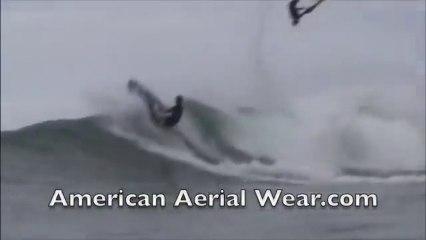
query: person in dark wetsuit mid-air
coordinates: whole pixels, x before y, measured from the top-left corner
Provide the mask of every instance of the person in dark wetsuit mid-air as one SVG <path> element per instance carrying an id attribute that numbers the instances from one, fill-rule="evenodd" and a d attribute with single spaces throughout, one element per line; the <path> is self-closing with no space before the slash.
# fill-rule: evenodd
<path id="1" fill-rule="evenodd" d="M 145 101 L 149 109 L 149 111 L 152 121 L 158 126 L 166 128 L 171 128 L 178 124 L 183 114 L 183 97 L 180 95 L 176 96 L 175 101 L 175 105 L 167 110 L 156 97 L 146 89 L 139 84 L 136 80 L 130 80 L 128 83 L 128 87 L 129 91 L 135 93 Z"/>
<path id="2" fill-rule="evenodd" d="M 183 98 L 181 95 L 177 95 L 175 99 L 175 106 L 172 107 L 166 110 L 161 111 L 161 110 L 155 114 L 158 122 L 157 123 L 164 127 L 174 127 L 180 120 L 183 114 Z"/>
<path id="3" fill-rule="evenodd" d="M 299 7 L 297 5 L 299 2 L 299 0 L 291 0 L 288 6 L 289 6 L 289 10 L 290 16 L 292 20 L 292 25 L 295 26 L 299 23 L 300 19 L 306 14 L 310 13 L 324 0 L 320 0 L 315 4 L 312 6 L 307 8 Z"/>

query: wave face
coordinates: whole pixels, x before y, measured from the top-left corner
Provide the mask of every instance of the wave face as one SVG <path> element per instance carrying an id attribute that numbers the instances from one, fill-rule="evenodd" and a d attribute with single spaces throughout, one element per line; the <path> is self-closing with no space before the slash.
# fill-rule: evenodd
<path id="1" fill-rule="evenodd" d="M 179 176 L 180 181 L 193 181 L 198 175 L 215 179 L 261 180 L 294 182 L 381 179 L 399 178 L 404 179 L 420 178 L 423 182 L 425 173 L 424 154 L 425 149 L 424 116 L 412 115 L 405 107 L 397 108 L 385 98 L 380 98 L 376 95 L 360 94 L 346 95 L 342 98 L 316 97 L 295 102 L 293 107 L 281 111 L 267 112 L 245 107 L 232 111 L 219 109 L 194 100 L 187 100 L 185 104 L 185 114 L 177 129 L 171 130 L 164 130 L 154 127 L 147 116 L 145 109 L 138 107 L 99 116 L 75 120 L 60 120 L 41 123 L 15 131 L 2 132 L 2 165 L 20 164 L 16 156 L 27 156 L 35 161 L 53 161 L 48 164 L 40 163 L 47 172 L 54 167 L 66 169 L 65 174 L 72 170 L 77 171 L 84 165 L 95 167 L 101 166 L 102 172 L 109 171 L 114 175 L 146 181 L 151 181 Z"/>

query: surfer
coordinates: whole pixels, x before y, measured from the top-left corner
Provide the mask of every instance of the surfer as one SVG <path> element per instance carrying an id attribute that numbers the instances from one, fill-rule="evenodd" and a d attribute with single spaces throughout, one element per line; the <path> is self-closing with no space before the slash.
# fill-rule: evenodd
<path id="1" fill-rule="evenodd" d="M 307 8 L 299 7 L 297 5 L 299 2 L 299 0 L 291 0 L 289 4 L 289 10 L 290 16 L 292 19 L 292 25 L 295 26 L 299 23 L 300 19 L 306 14 L 310 13 L 324 0 L 320 0 L 312 6 Z"/>
<path id="2" fill-rule="evenodd" d="M 174 127 L 180 120 L 183 114 L 183 97 L 180 95 L 176 96 L 175 101 L 175 105 L 167 110 L 160 101 L 155 96 L 139 83 L 135 80 L 129 80 L 128 87 L 129 91 L 136 93 L 140 97 L 145 101 L 147 105 L 152 119 L 155 124 L 161 127 L 168 128 Z"/>
<path id="3" fill-rule="evenodd" d="M 157 120 L 156 118 L 157 124 L 158 124 L 164 127 L 174 127 L 180 120 L 182 116 L 183 112 L 183 98 L 181 95 L 177 95 L 175 99 L 175 106 L 172 107 L 164 111 L 164 110 L 156 112 L 155 116 L 156 114 Z"/>

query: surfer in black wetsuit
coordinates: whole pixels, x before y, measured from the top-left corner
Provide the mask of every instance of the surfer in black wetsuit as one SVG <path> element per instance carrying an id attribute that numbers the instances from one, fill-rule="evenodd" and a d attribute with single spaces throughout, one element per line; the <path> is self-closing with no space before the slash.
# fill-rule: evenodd
<path id="1" fill-rule="evenodd" d="M 141 85 L 135 80 L 129 80 L 127 87 L 132 92 L 137 94 L 140 98 L 144 100 L 148 107 L 151 118 L 153 122 L 157 125 L 161 127 L 168 128 L 174 127 L 180 120 L 182 116 L 183 112 L 183 97 L 180 95 L 176 96 L 175 101 L 175 106 L 171 107 L 172 108 L 167 109 L 161 104 L 160 100 L 155 97 L 151 92 Z"/>
<path id="2" fill-rule="evenodd" d="M 181 95 L 177 95 L 175 99 L 175 106 L 172 107 L 167 110 L 160 111 L 156 113 L 155 114 L 158 125 L 159 124 L 164 127 L 174 127 L 180 120 L 182 116 L 183 112 L 183 98 Z"/>
<path id="3" fill-rule="evenodd" d="M 289 10 L 290 16 L 292 19 L 292 25 L 295 26 L 298 24 L 302 16 L 306 14 L 310 13 L 324 0 L 319 0 L 317 3 L 310 7 L 306 8 L 301 7 L 297 7 L 297 5 L 299 2 L 299 0 L 291 0 L 289 4 Z"/>

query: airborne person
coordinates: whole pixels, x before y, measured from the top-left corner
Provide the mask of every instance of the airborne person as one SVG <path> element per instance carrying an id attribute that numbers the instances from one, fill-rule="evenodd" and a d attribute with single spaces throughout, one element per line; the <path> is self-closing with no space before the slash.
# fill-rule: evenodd
<path id="1" fill-rule="evenodd" d="M 303 15 L 310 13 L 322 2 L 325 0 L 318 0 L 317 3 L 316 3 L 310 7 L 306 8 L 296 6 L 299 2 L 299 0 L 291 0 L 288 6 L 289 8 L 290 17 L 292 18 L 292 25 L 295 26 L 298 24 Z"/>
<path id="2" fill-rule="evenodd" d="M 183 113 L 183 97 L 180 95 L 176 96 L 175 101 L 175 105 L 167 110 L 156 97 L 145 88 L 141 85 L 135 80 L 129 80 L 128 85 L 128 90 L 136 94 L 145 101 L 148 107 L 151 118 L 155 124 L 161 127 L 168 128 L 175 127 L 173 126 L 177 125 L 181 118 Z"/>

